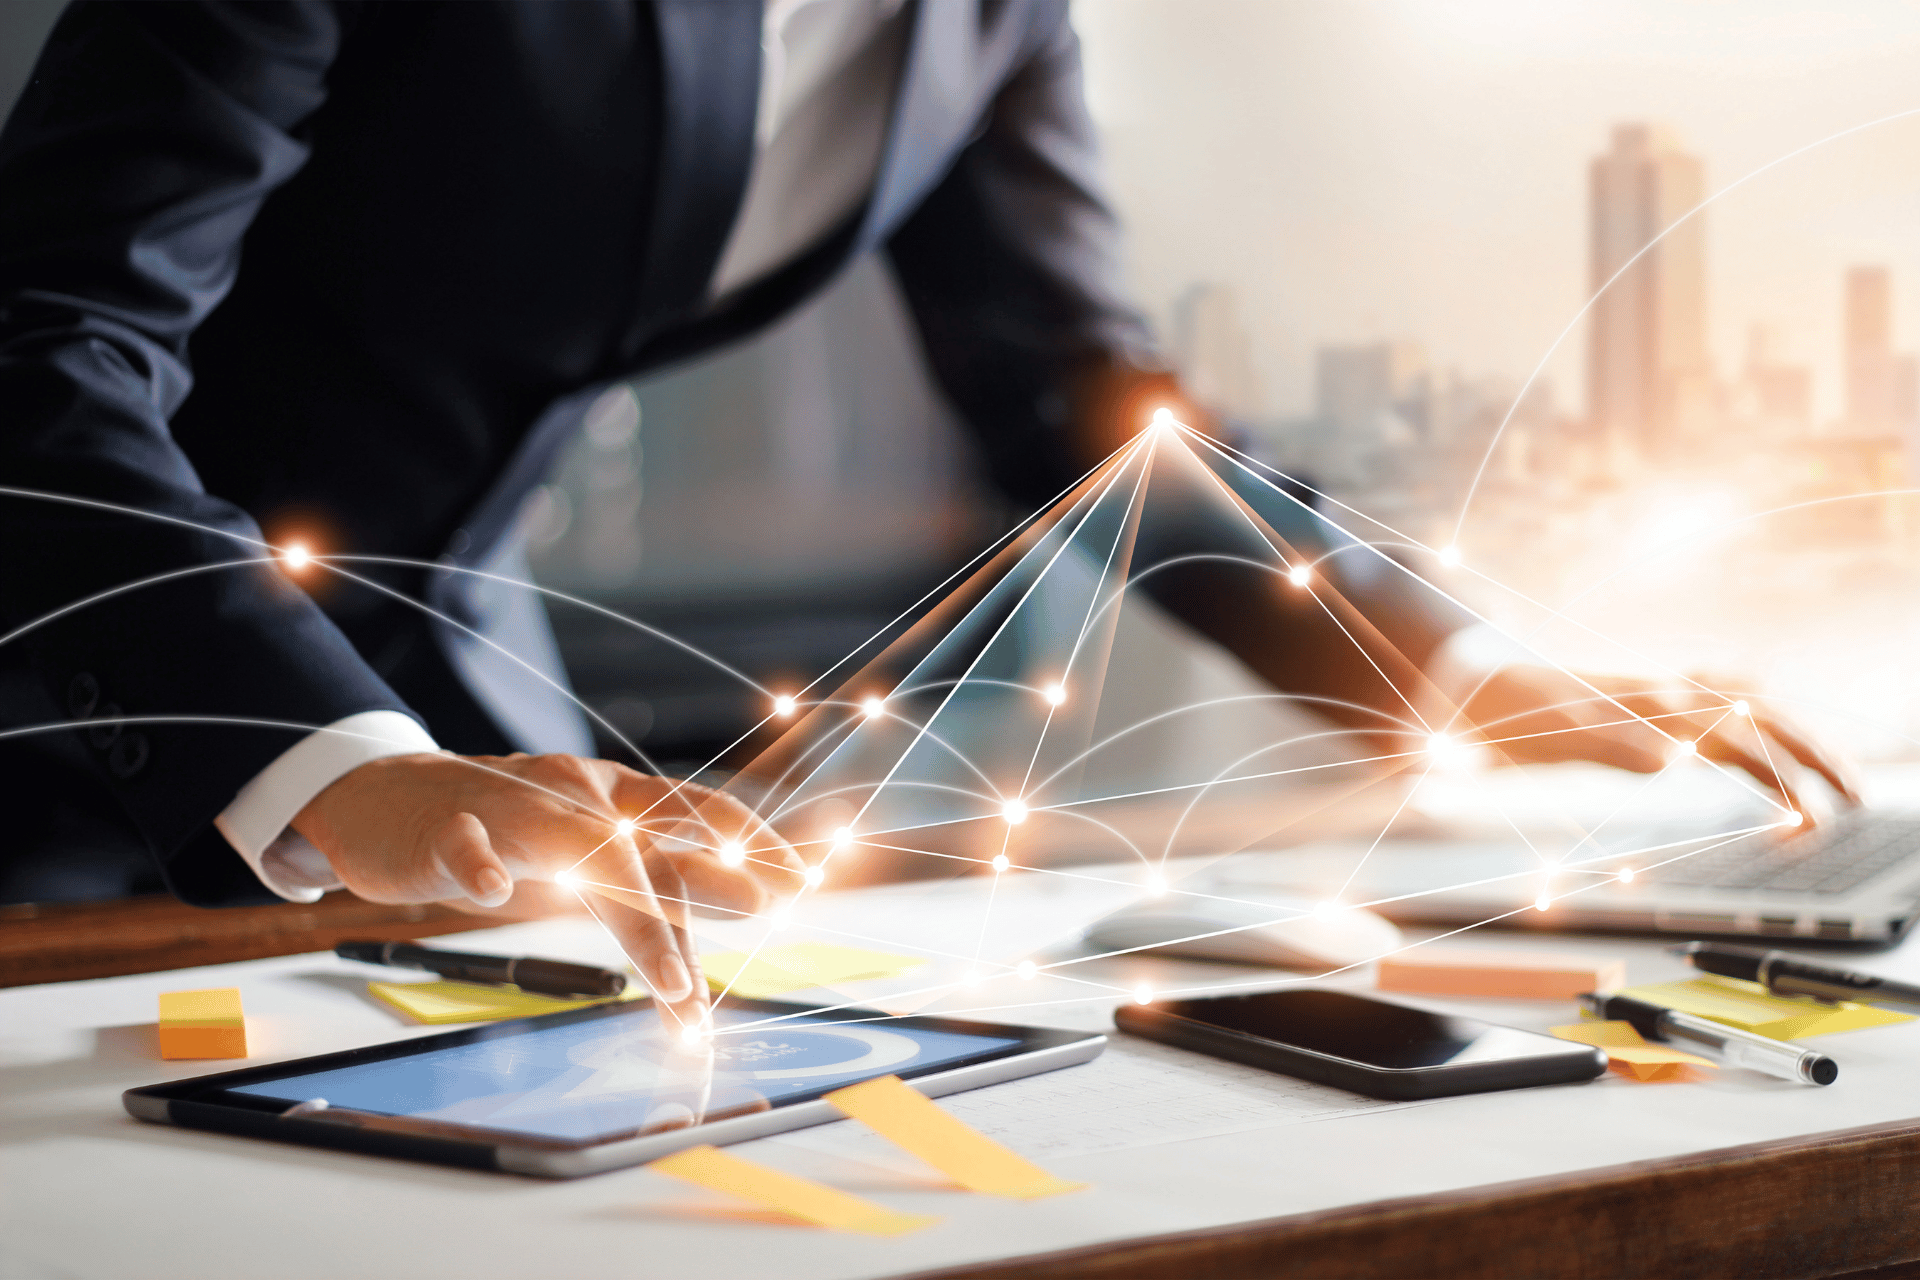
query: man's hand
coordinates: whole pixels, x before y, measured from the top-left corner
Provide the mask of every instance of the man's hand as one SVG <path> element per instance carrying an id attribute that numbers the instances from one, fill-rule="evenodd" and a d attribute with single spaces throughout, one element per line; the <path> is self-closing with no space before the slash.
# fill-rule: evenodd
<path id="1" fill-rule="evenodd" d="M 731 915 L 757 912 L 771 894 L 797 889 L 805 868 L 789 845 L 734 798 L 693 784 L 646 775 L 609 762 L 565 755 L 486 757 L 416 753 L 362 764 L 327 787 L 296 816 L 291 826 L 323 852 L 347 889 L 372 902 L 409 903 L 464 897 L 484 907 L 499 906 L 515 893 L 515 881 L 556 881 L 601 899 L 595 910 L 664 1005 L 683 1023 L 703 1018 L 707 1003 L 704 981 L 686 924 L 689 906 Z"/>
<path id="2" fill-rule="evenodd" d="M 1859 791 L 1845 765 L 1803 733 L 1778 717 L 1758 700 L 1630 678 L 1573 676 L 1542 666 L 1509 665 L 1473 679 L 1452 693 L 1464 703 L 1460 728 L 1471 727 L 1511 763 L 1533 763 L 1590 760 L 1644 773 L 1658 772 L 1690 749 L 1706 759 L 1740 768 L 1798 812 L 1807 813 L 1794 782 L 1801 766 L 1814 770 L 1851 803 L 1859 803 Z"/>

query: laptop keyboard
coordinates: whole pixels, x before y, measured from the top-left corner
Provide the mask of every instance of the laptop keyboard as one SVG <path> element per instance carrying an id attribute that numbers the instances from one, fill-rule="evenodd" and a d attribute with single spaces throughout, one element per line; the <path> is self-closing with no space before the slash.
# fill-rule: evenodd
<path id="1" fill-rule="evenodd" d="M 1920 816 L 1895 816 L 1854 809 L 1802 835 L 1780 840 L 1764 833 L 1645 870 L 1643 879 L 1666 885 L 1827 895 L 1843 894 L 1920 851 Z"/>

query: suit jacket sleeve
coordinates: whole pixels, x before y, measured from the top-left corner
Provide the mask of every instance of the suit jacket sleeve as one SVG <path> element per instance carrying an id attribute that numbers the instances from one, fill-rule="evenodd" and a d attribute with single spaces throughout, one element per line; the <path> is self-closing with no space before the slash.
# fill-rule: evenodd
<path id="1" fill-rule="evenodd" d="M 271 898 L 210 823 L 240 788 L 306 731 L 363 710 L 407 710 L 307 596 L 268 562 L 254 521 L 206 489 L 168 430 L 169 418 L 191 389 L 188 336 L 226 294 L 238 270 L 244 233 L 264 198 L 299 169 L 309 152 L 301 131 L 324 99 L 324 78 L 351 13 L 332 4 L 77 3 L 61 19 L 0 140 L 0 485 L 0 632 L 26 627 L 0 661 L 26 665 L 56 705 L 77 718 L 154 717 L 152 722 L 85 729 L 93 763 L 149 843 L 171 887 L 186 900 L 209 905 Z"/>
<path id="2" fill-rule="evenodd" d="M 1033 50 L 996 95 L 979 131 L 939 186 L 890 241 L 890 251 L 934 373 L 981 443 L 991 478 L 1016 501 L 1032 506 L 1047 501 L 1080 474 L 1089 460 L 1074 453 L 1064 383 L 1094 361 L 1159 368 L 1151 331 L 1124 296 L 1119 269 L 1119 225 L 1101 189 L 1094 127 L 1085 108 L 1078 43 L 1061 4 L 1036 5 Z M 1280 594 L 1263 573 L 1217 564 L 1156 573 L 1143 584 L 1153 598 L 1281 689 L 1352 702 L 1403 718 L 1421 669 L 1441 640 L 1470 619 L 1408 573 L 1387 566 L 1310 511 L 1305 505 L 1261 503 L 1281 521 L 1276 531 L 1317 560 L 1334 591 Z M 1244 528 L 1187 531 L 1140 548 L 1147 563 L 1197 549 L 1182 542 L 1189 533 L 1210 547 L 1267 559 L 1264 541 L 1248 542 Z M 1335 713 L 1359 725 L 1378 725 L 1378 713 Z"/>

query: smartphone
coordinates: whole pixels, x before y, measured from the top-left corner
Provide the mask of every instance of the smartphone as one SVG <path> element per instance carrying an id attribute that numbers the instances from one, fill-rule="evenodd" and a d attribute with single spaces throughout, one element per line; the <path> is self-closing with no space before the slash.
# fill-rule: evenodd
<path id="1" fill-rule="evenodd" d="M 1608 1060 L 1600 1049 L 1535 1033 L 1331 990 L 1296 990 L 1121 1006 L 1114 1019 L 1123 1032 L 1383 1099 L 1408 1100 L 1589 1080 L 1605 1072 Z"/>

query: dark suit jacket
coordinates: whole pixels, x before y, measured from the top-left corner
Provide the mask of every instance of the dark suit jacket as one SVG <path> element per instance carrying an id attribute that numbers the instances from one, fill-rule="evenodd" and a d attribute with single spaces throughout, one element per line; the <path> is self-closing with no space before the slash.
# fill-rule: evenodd
<path id="1" fill-rule="evenodd" d="M 511 743 L 465 688 L 423 615 L 375 589 L 328 584 L 311 598 L 262 561 L 261 539 L 303 534 L 330 552 L 396 555 L 468 567 L 485 558 L 591 398 L 611 382 L 699 354 L 766 326 L 867 251 L 890 254 L 939 379 L 977 431 L 992 475 L 1019 498 L 1040 500 L 1070 475 L 1058 383 L 1084 360 L 1144 354 L 1149 337 L 1114 285 L 1112 218 L 1099 193 L 1065 0 L 923 0 L 917 7 L 891 135 L 870 203 L 806 257 L 712 312 L 703 294 L 740 202 L 751 154 L 759 74 L 760 0 L 462 0 L 458 3 L 80 3 L 63 16 L 0 140 L 0 486 L 0 629 L 15 629 L 79 599 L 160 574 L 179 576 L 89 604 L 0 646 L 0 718 L 11 728 L 106 715 L 208 718 L 13 736 L 0 776 L 32 785 L 10 853 L 31 860 L 39 846 L 120 838 L 145 845 L 178 895 L 206 905 L 258 899 L 266 893 L 210 823 L 240 787 L 308 727 L 377 707 L 410 711 L 456 751 L 504 750 Z M 365 569 L 380 585 L 460 612 L 458 574 Z M 45 502 L 18 490 L 74 495 L 102 505 Z"/>

